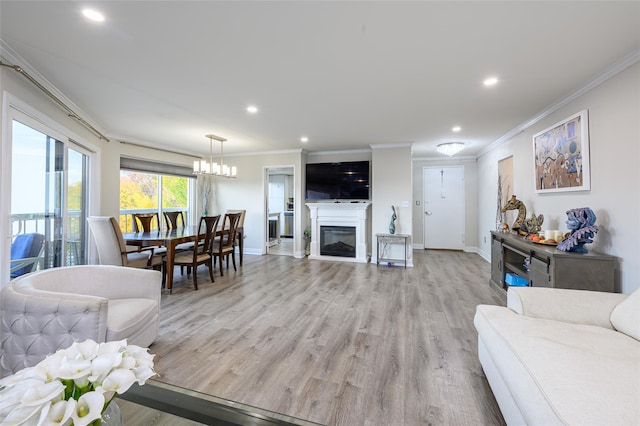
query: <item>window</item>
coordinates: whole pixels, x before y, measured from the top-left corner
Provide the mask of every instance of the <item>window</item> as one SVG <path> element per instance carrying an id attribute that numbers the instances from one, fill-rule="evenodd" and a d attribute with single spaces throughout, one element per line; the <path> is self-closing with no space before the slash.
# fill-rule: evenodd
<path id="1" fill-rule="evenodd" d="M 132 213 L 158 213 L 159 223 L 153 223 L 151 227 L 163 227 L 163 212 L 170 211 L 184 211 L 187 224 L 193 223 L 190 219 L 195 208 L 193 203 L 195 188 L 195 179 L 188 168 L 125 158 L 122 158 L 120 176 L 120 214 L 119 223 L 123 232 L 133 232 Z"/>
<path id="2" fill-rule="evenodd" d="M 10 265 L 10 278 L 38 269 L 85 264 L 87 235 L 86 220 L 89 202 L 88 189 L 90 162 L 90 152 L 56 131 L 13 110 L 15 117 L 11 121 L 11 177 L 10 206 L 12 251 Z M 36 234 L 37 238 L 27 241 L 39 241 L 43 239 L 42 243 L 28 243 L 28 247 L 22 246 L 27 234 Z M 21 246 L 25 249 L 18 253 Z"/>

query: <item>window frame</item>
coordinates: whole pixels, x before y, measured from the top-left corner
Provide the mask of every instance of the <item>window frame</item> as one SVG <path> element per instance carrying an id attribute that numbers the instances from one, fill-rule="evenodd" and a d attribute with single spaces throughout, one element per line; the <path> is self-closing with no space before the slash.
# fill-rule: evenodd
<path id="1" fill-rule="evenodd" d="M 185 219 L 187 224 L 195 225 L 196 209 L 197 209 L 196 200 L 197 180 L 191 169 L 185 166 L 181 166 L 172 164 L 140 159 L 134 157 L 120 156 L 120 177 L 122 171 L 151 174 L 158 176 L 157 183 L 158 205 L 151 209 L 140 209 L 137 211 L 158 213 L 159 222 L 158 226 L 162 229 L 163 219 L 162 192 L 162 176 L 174 176 L 186 178 L 188 183 L 188 196 Z M 119 206 L 119 216 L 122 217 L 123 215 L 121 206 Z M 125 217 L 131 213 L 127 211 Z"/>
<path id="2" fill-rule="evenodd" d="M 0 288 L 4 287 L 10 280 L 9 272 L 10 268 L 10 251 L 12 238 L 11 231 L 11 217 L 12 169 L 13 120 L 15 120 L 63 143 L 64 147 L 64 186 L 65 190 L 62 201 L 64 214 L 63 218 L 66 218 L 66 199 L 67 175 L 66 171 L 69 147 L 88 156 L 89 170 L 87 175 L 89 199 L 86 204 L 88 216 L 99 209 L 99 195 L 98 178 L 100 171 L 99 161 L 100 155 L 100 149 L 62 124 L 8 92 L 4 90 L 2 105 L 2 139 L 0 157 L 1 170 L 0 181 L 0 270 L 8 272 L 0 275 Z M 89 253 L 85 253 L 85 259 L 89 259 Z"/>

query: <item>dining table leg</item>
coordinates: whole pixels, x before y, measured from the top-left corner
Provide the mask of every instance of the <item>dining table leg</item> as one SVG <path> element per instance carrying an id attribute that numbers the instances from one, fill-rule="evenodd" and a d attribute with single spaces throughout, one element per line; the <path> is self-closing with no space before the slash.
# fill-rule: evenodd
<path id="1" fill-rule="evenodd" d="M 166 259 L 166 269 L 167 287 L 169 291 L 169 294 L 172 294 L 172 287 L 174 267 L 174 262 L 175 256 L 174 256 L 176 244 L 174 241 L 170 241 L 167 246 Z"/>

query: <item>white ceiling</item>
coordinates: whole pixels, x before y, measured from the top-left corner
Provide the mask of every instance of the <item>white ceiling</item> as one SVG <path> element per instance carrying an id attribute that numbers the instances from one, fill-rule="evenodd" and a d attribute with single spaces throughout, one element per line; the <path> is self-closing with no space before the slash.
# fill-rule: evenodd
<path id="1" fill-rule="evenodd" d="M 204 135 L 211 133 L 226 137 L 225 154 L 302 148 L 312 151 L 368 148 L 373 144 L 414 143 L 414 156 L 434 156 L 437 143 L 459 139 L 468 145 L 464 155 L 472 155 L 596 78 L 614 63 L 640 49 L 640 1 L 501 2 L 398 2 L 353 2 L 89 1 L 0 1 L 0 38 L 77 106 L 109 138 L 199 154 L 208 152 L 209 144 Z M 88 4 L 104 13 L 107 21 L 98 24 L 87 21 L 79 12 Z M 485 88 L 481 81 L 491 75 L 500 77 L 498 86 Z M 253 116 L 244 110 L 251 103 L 261 110 Z M 455 124 L 463 127 L 458 135 L 450 130 Z M 305 145 L 298 140 L 304 135 L 310 138 Z"/>

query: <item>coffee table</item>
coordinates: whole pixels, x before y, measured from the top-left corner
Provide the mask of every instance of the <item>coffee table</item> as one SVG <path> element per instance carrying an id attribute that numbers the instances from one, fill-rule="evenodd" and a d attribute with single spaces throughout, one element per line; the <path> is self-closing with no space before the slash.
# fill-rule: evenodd
<path id="1" fill-rule="evenodd" d="M 203 424 L 208 425 L 278 425 L 319 426 L 319 424 L 247 405 L 227 400 L 154 380 L 148 380 L 144 386 L 133 385 L 127 392 L 117 397 L 116 402 L 121 409 L 124 425 L 140 425 L 144 424 L 182 426 Z"/>

